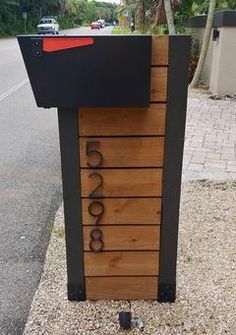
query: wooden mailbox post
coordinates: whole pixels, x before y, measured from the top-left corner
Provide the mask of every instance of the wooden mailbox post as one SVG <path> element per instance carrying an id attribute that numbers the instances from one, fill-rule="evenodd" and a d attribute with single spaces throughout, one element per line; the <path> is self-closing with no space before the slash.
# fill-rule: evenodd
<path id="1" fill-rule="evenodd" d="M 69 300 L 102 299 L 156 299 L 161 302 L 174 302 L 176 293 L 176 264 L 179 206 L 187 94 L 188 66 L 190 39 L 186 36 L 160 36 L 151 38 L 151 49 L 149 98 L 148 107 L 76 107 L 58 106 L 62 168 L 66 238 L 68 281 L 68 296 Z M 142 81 L 137 71 L 135 80 Z"/>

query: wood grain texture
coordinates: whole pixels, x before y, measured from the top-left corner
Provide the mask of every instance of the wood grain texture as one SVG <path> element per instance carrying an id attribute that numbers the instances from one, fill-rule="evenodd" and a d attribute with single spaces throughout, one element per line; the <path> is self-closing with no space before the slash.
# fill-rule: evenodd
<path id="1" fill-rule="evenodd" d="M 81 191 L 82 197 L 89 197 L 98 185 L 102 176 L 103 181 L 103 185 L 96 190 L 96 196 L 113 197 L 131 197 L 135 196 L 146 197 L 156 197 L 161 196 L 162 180 L 162 169 L 157 168 L 149 169 L 150 168 L 143 169 L 139 168 L 137 169 L 109 169 L 95 170 L 81 169 Z M 95 172 L 98 173 L 101 177 L 97 175 L 90 175 Z"/>
<path id="2" fill-rule="evenodd" d="M 155 198 L 135 198 L 117 199 L 107 198 L 98 200 L 103 203 L 105 210 L 100 220 L 100 224 L 103 225 L 152 225 L 152 224 L 156 225 L 160 224 L 161 206 L 161 199 Z M 83 225 L 94 225 L 96 218 L 90 215 L 88 211 L 88 207 L 94 200 L 86 199 L 82 199 L 82 219 Z M 100 206 L 95 204 L 93 210 L 95 214 L 99 213 L 101 210 Z"/>
<path id="3" fill-rule="evenodd" d="M 154 66 L 159 66 L 168 65 L 168 57 L 169 41 L 169 37 L 168 35 L 165 35 L 161 36 L 153 36 L 152 39 L 152 59 L 151 64 Z"/>
<path id="4" fill-rule="evenodd" d="M 86 147 L 89 147 L 89 150 L 97 150 L 102 154 L 103 158 L 102 163 L 100 167 L 162 167 L 163 163 L 164 137 L 150 137 L 146 138 L 136 137 L 99 138 L 92 138 L 94 139 L 86 138 L 80 138 L 80 157 L 81 167 L 88 167 L 88 162 L 93 165 L 100 163 L 100 156 L 94 152 L 89 155 L 86 155 Z"/>
<path id="5" fill-rule="evenodd" d="M 148 108 L 81 108 L 79 111 L 79 132 L 80 136 L 123 136 L 130 135 L 134 136 L 145 135 L 164 135 L 165 131 L 165 122 L 166 104 L 153 104 Z"/>
<path id="6" fill-rule="evenodd" d="M 167 99 L 167 75 L 168 69 L 164 67 L 158 67 L 156 68 L 152 68 L 151 71 L 151 85 L 150 98 L 150 102 L 165 102 Z"/>
<path id="7" fill-rule="evenodd" d="M 90 233 L 94 228 L 98 228 L 102 231 L 103 237 L 104 246 L 103 251 L 128 250 L 159 250 L 160 232 L 160 226 L 123 226 L 102 226 L 99 225 L 95 226 L 83 226 L 83 231 L 84 251 L 90 251 L 89 244 L 91 240 Z"/>
<path id="8" fill-rule="evenodd" d="M 85 276 L 141 276 L 158 275 L 159 251 L 128 251 L 124 252 L 120 251 L 115 251 L 113 252 L 102 252 L 98 253 L 88 252 L 84 252 L 84 266 Z"/>
<path id="9" fill-rule="evenodd" d="M 86 298 L 89 300 L 107 299 L 112 300 L 135 300 L 150 299 L 157 300 L 157 284 L 158 276 L 152 277 L 85 277 L 86 289 Z"/>

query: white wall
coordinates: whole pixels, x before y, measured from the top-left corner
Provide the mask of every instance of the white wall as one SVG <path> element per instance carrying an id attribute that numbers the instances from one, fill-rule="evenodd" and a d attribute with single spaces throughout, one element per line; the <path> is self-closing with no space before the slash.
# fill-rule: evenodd
<path id="1" fill-rule="evenodd" d="M 219 32 L 219 39 L 213 43 L 213 53 L 211 74 L 210 81 L 210 90 L 214 93 L 221 95 L 230 94 L 236 94 L 236 27 L 222 27 L 218 28 Z"/>
<path id="2" fill-rule="evenodd" d="M 208 87 L 211 92 L 221 95 L 230 94 L 236 94 L 236 27 L 220 27 L 218 29 L 220 34 L 218 41 L 212 41 L 212 36 L 211 38 L 203 71 L 201 79 L 204 84 Z M 198 41 L 201 45 L 203 40 L 204 28 L 188 28 L 188 32 L 192 33 L 192 37 Z"/>

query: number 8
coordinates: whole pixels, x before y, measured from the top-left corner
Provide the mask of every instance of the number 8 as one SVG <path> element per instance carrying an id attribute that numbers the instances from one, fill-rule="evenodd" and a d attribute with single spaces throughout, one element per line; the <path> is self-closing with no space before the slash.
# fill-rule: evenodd
<path id="1" fill-rule="evenodd" d="M 90 234 L 91 239 L 89 245 L 90 249 L 94 252 L 98 252 L 102 251 L 104 244 L 102 240 L 103 235 L 101 230 L 96 228 L 91 231 Z"/>

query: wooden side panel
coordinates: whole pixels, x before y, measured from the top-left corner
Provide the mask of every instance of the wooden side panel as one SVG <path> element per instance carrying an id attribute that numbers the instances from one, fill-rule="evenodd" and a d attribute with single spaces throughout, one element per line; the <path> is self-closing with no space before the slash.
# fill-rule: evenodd
<path id="1" fill-rule="evenodd" d="M 102 225 L 156 225 L 160 224 L 161 204 L 161 199 L 157 198 L 141 198 L 111 199 L 106 198 L 98 200 L 103 204 L 105 209 L 103 214 L 100 219 L 99 223 Z M 88 207 L 94 201 L 91 199 L 82 199 L 82 217 L 83 225 L 94 225 L 97 218 L 90 215 L 88 211 Z M 93 206 L 94 213 L 101 213 L 101 206 L 95 203 Z"/>
<path id="2" fill-rule="evenodd" d="M 103 158 L 100 167 L 162 167 L 163 161 L 163 155 L 164 137 L 147 137 L 149 138 L 135 137 L 131 138 L 127 137 L 107 138 L 80 138 L 80 157 L 81 167 L 88 167 L 88 162 L 93 165 L 98 164 L 101 160 L 101 154 Z M 89 151 L 97 150 L 100 154 L 93 152 L 87 155 L 86 153 L 89 148 Z"/>
<path id="3" fill-rule="evenodd" d="M 165 131 L 165 120 L 166 104 L 153 104 L 148 108 L 83 108 L 79 109 L 79 132 L 80 136 L 123 136 L 130 135 L 134 136 L 143 135 L 164 135 Z"/>
<path id="4" fill-rule="evenodd" d="M 169 36 L 165 35 L 161 36 L 153 36 L 152 39 L 152 60 L 151 62 L 153 66 L 163 66 L 168 65 L 168 58 L 169 40 Z"/>
<path id="5" fill-rule="evenodd" d="M 84 251 L 90 251 L 89 243 L 91 239 L 90 234 L 94 228 L 98 228 L 102 231 L 103 237 L 104 246 L 103 251 L 124 250 L 158 250 L 159 248 L 160 230 L 160 226 L 123 226 L 103 226 L 98 225 L 98 226 L 83 226 L 83 231 Z"/>
<path id="6" fill-rule="evenodd" d="M 88 252 L 84 252 L 84 264 L 85 276 L 147 276 L 152 275 L 154 276 L 158 274 L 158 269 L 159 251 L 128 251 L 124 252 L 120 251 L 115 251 L 113 252 L 104 252 L 98 253 Z"/>
<path id="7" fill-rule="evenodd" d="M 81 169 L 81 191 L 82 197 L 87 197 L 91 196 L 91 192 L 93 192 L 92 196 L 119 197 L 131 197 L 135 196 L 146 197 L 146 196 L 155 197 L 161 196 L 162 180 L 162 169 L 157 168 L 151 169 L 147 168 L 145 169 L 104 169 L 92 171 L 88 169 Z"/>
<path id="8" fill-rule="evenodd" d="M 87 299 L 92 300 L 102 299 L 127 300 L 157 299 L 157 276 L 153 277 L 86 277 L 85 281 L 86 283 L 86 295 Z"/>
<path id="9" fill-rule="evenodd" d="M 165 67 L 157 67 L 151 69 L 151 87 L 150 98 L 150 102 L 163 102 L 167 101 L 167 75 L 168 69 Z"/>

